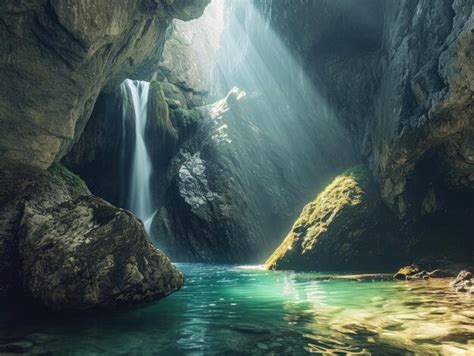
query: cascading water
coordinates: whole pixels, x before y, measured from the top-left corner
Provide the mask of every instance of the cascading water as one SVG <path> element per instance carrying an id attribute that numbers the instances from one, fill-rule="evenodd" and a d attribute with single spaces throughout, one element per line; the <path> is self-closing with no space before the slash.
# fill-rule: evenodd
<path id="1" fill-rule="evenodd" d="M 145 130 L 147 119 L 148 98 L 150 83 L 143 81 L 133 81 L 127 78 L 121 85 L 122 98 L 123 102 L 123 140 L 124 144 L 127 142 L 126 135 L 128 115 L 130 114 L 129 105 L 132 104 L 132 114 L 134 122 L 134 140 L 133 149 L 131 152 L 131 165 L 123 165 L 130 168 L 130 177 L 127 189 L 126 207 L 136 215 L 144 222 L 146 230 L 148 231 L 154 212 L 151 196 L 150 182 L 152 171 L 152 163 L 146 146 L 145 137 Z M 126 160 L 126 150 L 124 146 L 123 151 L 122 159 Z"/>

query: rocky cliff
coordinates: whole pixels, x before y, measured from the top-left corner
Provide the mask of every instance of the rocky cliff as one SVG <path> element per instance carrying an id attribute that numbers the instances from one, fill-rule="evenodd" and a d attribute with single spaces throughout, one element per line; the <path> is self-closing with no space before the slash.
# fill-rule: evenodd
<path id="1" fill-rule="evenodd" d="M 149 244 L 142 223 L 130 213 L 115 207 L 91 194 L 83 182 L 65 169 L 51 163 L 60 160 L 80 137 L 94 107 L 100 93 L 113 92 L 125 77 L 149 78 L 156 70 L 163 47 L 166 31 L 173 18 L 188 20 L 199 17 L 209 0 L 159 0 L 69 1 L 5 1 L 0 4 L 0 75 L 4 84 L 0 89 L 0 164 L 2 172 L 0 191 L 0 290 L 2 294 L 23 292 L 53 309 L 79 309 L 137 303 L 166 295 L 182 286 L 183 277 L 164 255 Z M 96 135 L 88 138 L 94 143 L 103 142 Z"/>
<path id="2" fill-rule="evenodd" d="M 91 0 L 78 2 L 74 1 L 4 1 L 0 6 L 0 24 L 1 50 L 0 71 L 3 83 L 0 98 L 0 125 L 2 132 L 0 139 L 0 151 L 3 158 L 46 169 L 54 160 L 58 161 L 79 137 L 92 111 L 97 97 L 104 87 L 114 88 L 128 76 L 146 77 L 150 75 L 157 66 L 165 39 L 165 32 L 173 17 L 189 20 L 199 16 L 209 1 L 205 0 L 188 1 L 118 0 L 108 2 Z"/>
<path id="3" fill-rule="evenodd" d="M 402 223 L 400 238 L 405 240 L 405 258 L 412 259 L 428 255 L 449 256 L 456 259 L 471 260 L 474 247 L 470 224 L 474 214 L 473 185 L 474 163 L 472 159 L 473 127 L 473 73 L 474 15 L 472 2 L 461 0 L 419 1 L 366 1 L 362 7 L 357 1 L 269 1 L 255 3 L 287 44 L 305 63 L 306 72 L 319 87 L 324 88 L 326 100 L 336 112 L 339 121 L 351 132 L 362 158 L 370 168 L 385 202 Z"/>

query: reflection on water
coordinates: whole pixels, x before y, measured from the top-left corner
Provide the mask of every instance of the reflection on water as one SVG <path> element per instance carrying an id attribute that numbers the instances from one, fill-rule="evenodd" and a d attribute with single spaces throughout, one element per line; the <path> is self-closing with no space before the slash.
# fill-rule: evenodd
<path id="1" fill-rule="evenodd" d="M 159 302 L 136 310 L 108 312 L 99 314 L 56 316 L 46 312 L 33 312 L 22 308 L 14 309 L 0 306 L 0 354 L 6 352 L 50 353 L 55 354 L 73 353 L 82 354 L 129 354 L 158 353 L 164 355 L 255 354 L 270 355 L 311 353 L 322 354 L 392 355 L 407 354 L 474 354 L 474 297 L 447 289 L 448 279 L 404 282 L 380 281 L 322 280 L 318 274 L 264 271 L 259 269 L 193 264 L 182 264 L 178 266 L 186 273 L 186 285 L 182 290 Z"/>

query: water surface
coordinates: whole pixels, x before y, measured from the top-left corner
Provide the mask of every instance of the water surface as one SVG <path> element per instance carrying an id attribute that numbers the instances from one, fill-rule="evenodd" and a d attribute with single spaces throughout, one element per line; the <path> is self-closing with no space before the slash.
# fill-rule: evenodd
<path id="1" fill-rule="evenodd" d="M 236 355 L 251 354 L 260 355 L 302 354 L 306 353 L 375 355 L 424 354 L 474 354 L 474 297 L 456 293 L 447 288 L 449 281 L 444 279 L 410 282 L 381 281 L 321 280 L 321 275 L 312 273 L 275 272 L 229 266 L 192 264 L 179 264 L 186 275 L 185 287 L 168 298 L 138 309 L 102 313 L 61 316 L 0 305 L 0 353 L 10 351 L 44 354 L 109 354 L 212 355 L 217 354 Z"/>

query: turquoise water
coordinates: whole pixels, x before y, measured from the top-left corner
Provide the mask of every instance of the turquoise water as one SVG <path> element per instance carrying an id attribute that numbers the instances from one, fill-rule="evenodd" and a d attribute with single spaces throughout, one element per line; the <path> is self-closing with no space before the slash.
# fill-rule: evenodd
<path id="1" fill-rule="evenodd" d="M 186 275 L 185 287 L 171 296 L 153 304 L 138 309 L 88 314 L 59 316 L 44 312 L 33 312 L 25 308 L 12 308 L 5 305 L 0 306 L 0 352 L 25 352 L 29 354 L 114 354 L 133 355 L 148 354 L 171 355 L 274 355 L 315 353 L 324 354 L 394 355 L 405 354 L 474 354 L 474 297 L 456 293 L 447 288 L 448 280 L 419 281 L 415 282 L 332 280 L 321 280 L 321 275 L 309 273 L 273 272 L 250 268 L 193 264 L 178 264 Z"/>

